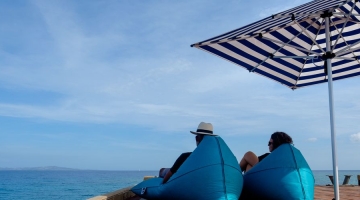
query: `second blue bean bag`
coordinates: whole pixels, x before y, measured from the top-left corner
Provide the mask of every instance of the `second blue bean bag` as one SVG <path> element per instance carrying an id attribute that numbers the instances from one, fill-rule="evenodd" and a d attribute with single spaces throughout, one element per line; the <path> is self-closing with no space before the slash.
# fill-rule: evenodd
<path id="1" fill-rule="evenodd" d="M 300 151 L 290 144 L 283 144 L 277 148 L 259 163 L 250 170 L 244 174 L 244 184 L 243 193 L 241 196 L 241 200 L 250 199 L 289 200 L 314 200 L 314 177 L 312 171 Z"/>

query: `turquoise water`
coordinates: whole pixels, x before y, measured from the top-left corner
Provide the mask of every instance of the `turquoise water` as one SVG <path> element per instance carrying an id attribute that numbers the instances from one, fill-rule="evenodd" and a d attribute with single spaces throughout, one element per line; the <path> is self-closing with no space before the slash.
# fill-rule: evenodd
<path id="1" fill-rule="evenodd" d="M 152 176 L 157 175 L 158 171 L 92 171 L 81 170 L 77 171 L 0 171 L 0 199 L 9 200 L 22 199 L 26 200 L 45 199 L 69 199 L 73 200 L 80 199 L 86 199 L 95 196 L 114 191 L 125 187 L 132 186 L 142 181 L 143 177 L 148 175 Z M 325 185 L 331 183 L 327 176 L 332 174 L 332 170 L 315 170 L 314 173 L 316 185 Z M 349 184 L 357 185 L 357 175 L 360 175 L 360 170 L 348 170 L 346 171 L 339 171 L 339 181 L 341 185 L 345 175 L 352 175 Z"/>

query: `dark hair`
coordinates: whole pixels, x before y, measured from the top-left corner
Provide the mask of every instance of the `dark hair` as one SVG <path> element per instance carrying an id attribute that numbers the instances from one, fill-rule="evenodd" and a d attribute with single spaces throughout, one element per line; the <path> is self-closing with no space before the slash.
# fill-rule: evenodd
<path id="1" fill-rule="evenodd" d="M 271 135 L 271 139 L 273 140 L 273 150 L 275 149 L 282 144 L 286 143 L 293 144 L 292 138 L 287 134 L 283 132 L 276 132 Z"/>
<path id="2" fill-rule="evenodd" d="M 196 134 L 196 141 L 201 142 L 204 136 L 203 134 Z"/>

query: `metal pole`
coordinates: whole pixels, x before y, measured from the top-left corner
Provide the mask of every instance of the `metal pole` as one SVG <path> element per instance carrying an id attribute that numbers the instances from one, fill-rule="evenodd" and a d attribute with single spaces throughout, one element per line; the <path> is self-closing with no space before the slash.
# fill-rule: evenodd
<path id="1" fill-rule="evenodd" d="M 328 81 L 329 99 L 330 121 L 331 127 L 331 131 L 332 151 L 333 171 L 334 183 L 334 195 L 336 200 L 340 200 L 339 191 L 338 167 L 337 165 L 336 146 L 336 140 L 334 120 L 334 115 L 333 94 L 332 73 L 332 68 L 331 59 L 327 58 L 327 63 Z M 326 43 L 326 50 L 327 52 L 331 51 L 330 41 L 329 24 L 329 16 L 325 17 L 325 23 Z"/>

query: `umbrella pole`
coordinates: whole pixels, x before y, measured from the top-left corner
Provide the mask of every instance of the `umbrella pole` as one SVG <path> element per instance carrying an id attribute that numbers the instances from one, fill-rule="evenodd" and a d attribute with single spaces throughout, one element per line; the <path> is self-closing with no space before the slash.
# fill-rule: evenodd
<path id="1" fill-rule="evenodd" d="M 331 131 L 332 151 L 333 171 L 334 183 L 334 195 L 336 200 L 340 200 L 339 193 L 339 189 L 338 170 L 337 161 L 336 150 L 335 129 L 334 120 L 335 122 L 334 115 L 333 92 L 332 75 L 332 68 L 331 59 L 327 58 L 327 64 L 328 80 L 329 100 L 330 120 L 331 127 Z M 326 51 L 329 52 L 331 51 L 330 41 L 329 24 L 329 17 L 325 17 L 325 21 L 326 47 Z"/>

